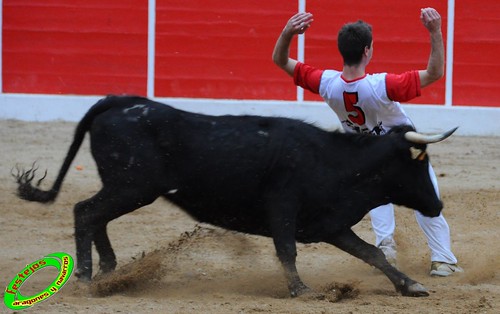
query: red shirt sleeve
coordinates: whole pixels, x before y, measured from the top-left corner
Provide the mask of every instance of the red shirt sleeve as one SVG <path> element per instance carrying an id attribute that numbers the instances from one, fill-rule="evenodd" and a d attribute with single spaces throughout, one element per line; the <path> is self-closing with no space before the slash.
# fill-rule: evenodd
<path id="1" fill-rule="evenodd" d="M 295 68 L 293 77 L 295 85 L 299 86 L 310 91 L 314 93 L 319 94 L 319 89 L 322 73 L 323 75 L 323 70 L 317 69 L 304 63 L 298 62 Z"/>
<path id="2" fill-rule="evenodd" d="M 391 100 L 401 102 L 409 101 L 410 100 L 421 95 L 421 88 L 419 75 L 417 70 L 413 71 L 409 71 L 399 75 L 395 74 L 386 74 L 386 87 L 387 95 Z"/>

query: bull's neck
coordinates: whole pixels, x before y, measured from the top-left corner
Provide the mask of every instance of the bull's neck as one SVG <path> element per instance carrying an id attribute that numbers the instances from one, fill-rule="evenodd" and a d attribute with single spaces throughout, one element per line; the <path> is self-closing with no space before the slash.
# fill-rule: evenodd
<path id="1" fill-rule="evenodd" d="M 346 189 L 345 193 L 350 194 L 351 202 L 356 204 L 360 207 L 366 207 L 366 211 L 378 206 L 391 202 L 385 191 L 388 173 L 386 169 L 388 169 L 394 158 L 395 150 L 391 143 L 384 138 L 379 137 L 371 139 L 359 147 L 358 153 L 347 158 L 341 168 L 344 169 L 339 173 L 341 185 Z"/>

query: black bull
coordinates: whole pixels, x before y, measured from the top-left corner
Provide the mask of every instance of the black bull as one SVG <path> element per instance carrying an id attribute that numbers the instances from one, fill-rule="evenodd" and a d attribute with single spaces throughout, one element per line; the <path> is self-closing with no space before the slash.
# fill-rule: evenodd
<path id="1" fill-rule="evenodd" d="M 22 199 L 47 203 L 54 200 L 87 131 L 91 138 L 91 148 L 102 182 L 102 188 L 96 195 L 75 205 L 74 210 L 77 263 L 77 276 L 84 280 L 91 280 L 92 272 L 91 246 L 93 241 L 100 258 L 99 265 L 102 272 L 114 271 L 117 263 L 106 229 L 108 222 L 163 197 L 182 208 L 196 220 L 233 230 L 272 237 L 278 257 L 283 266 L 291 295 L 297 296 L 310 290 L 299 277 L 296 267 L 296 240 L 303 243 L 320 242 L 329 243 L 381 270 L 401 293 L 408 296 L 427 296 L 427 289 L 390 265 L 380 250 L 359 238 L 351 229 L 373 208 L 390 202 L 418 210 L 426 216 L 439 216 L 442 204 L 435 192 L 428 173 L 428 158 L 425 153 L 426 145 L 447 138 L 453 131 L 423 139 L 409 127 L 397 127 L 389 134 L 382 136 L 359 135 L 325 131 L 304 122 L 285 118 L 250 116 L 211 116 L 186 112 L 141 97 L 109 96 L 94 105 L 77 126 L 73 140 L 53 187 L 47 192 L 31 185 L 35 170 L 17 173 L 18 193 Z"/>

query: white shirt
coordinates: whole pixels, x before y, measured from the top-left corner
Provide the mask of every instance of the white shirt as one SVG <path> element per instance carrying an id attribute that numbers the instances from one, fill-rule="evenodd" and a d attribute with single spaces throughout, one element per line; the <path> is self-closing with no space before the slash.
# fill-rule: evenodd
<path id="1" fill-rule="evenodd" d="M 342 72 L 331 70 L 327 70 L 323 72 L 320 84 L 319 93 L 338 116 L 343 128 L 346 132 L 367 133 L 378 135 L 384 134 L 396 125 L 412 125 L 411 120 L 407 116 L 399 102 L 392 101 L 387 95 L 385 81 L 386 73 L 381 74 L 365 75 L 364 77 L 351 81 L 347 81 L 341 76 Z"/>
<path id="2" fill-rule="evenodd" d="M 340 120 L 343 128 L 346 132 L 367 133 L 381 135 L 386 133 L 393 127 L 397 125 L 414 125 L 411 121 L 398 101 L 407 101 L 420 95 L 420 83 L 418 71 L 410 71 L 399 75 L 383 73 L 367 75 L 351 81 L 342 78 L 342 72 L 333 70 L 320 70 L 303 63 L 299 62 L 294 70 L 294 80 L 295 84 L 320 95 L 334 111 Z"/>

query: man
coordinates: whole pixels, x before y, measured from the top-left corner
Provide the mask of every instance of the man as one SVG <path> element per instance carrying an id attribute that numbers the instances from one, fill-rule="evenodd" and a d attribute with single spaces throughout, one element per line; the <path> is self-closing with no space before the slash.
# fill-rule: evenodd
<path id="1" fill-rule="evenodd" d="M 367 75 L 365 69 L 372 57 L 373 51 L 373 44 L 371 26 L 362 21 L 344 25 L 338 33 L 338 48 L 344 60 L 343 71 L 321 70 L 300 62 L 289 57 L 289 47 L 294 35 L 304 33 L 311 25 L 314 16 L 309 13 L 298 13 L 290 18 L 277 41 L 273 53 L 273 62 L 295 79 L 295 84 L 322 96 L 327 104 L 333 109 L 341 121 L 343 129 L 347 132 L 368 133 L 379 135 L 387 133 L 393 126 L 403 124 L 412 125 L 399 102 L 408 101 L 420 95 L 422 88 L 428 86 L 442 77 L 444 70 L 444 49 L 441 28 L 441 18 L 438 12 L 432 8 L 421 9 L 420 19 L 430 34 L 431 51 L 426 69 L 406 72 L 400 75 L 383 73 Z M 417 222 L 426 235 L 431 254 L 431 276 L 448 276 L 456 272 L 464 272 L 457 264 L 457 260 L 451 250 L 449 226 L 443 216 L 432 218 L 426 217 L 415 210 Z M 392 204 L 387 204 L 369 211 L 376 236 L 376 246 L 380 248 L 392 264 L 396 264 L 396 245 L 393 238 L 395 226 L 394 209 Z M 438 195 L 437 181 L 431 166 L 429 171 Z"/>

